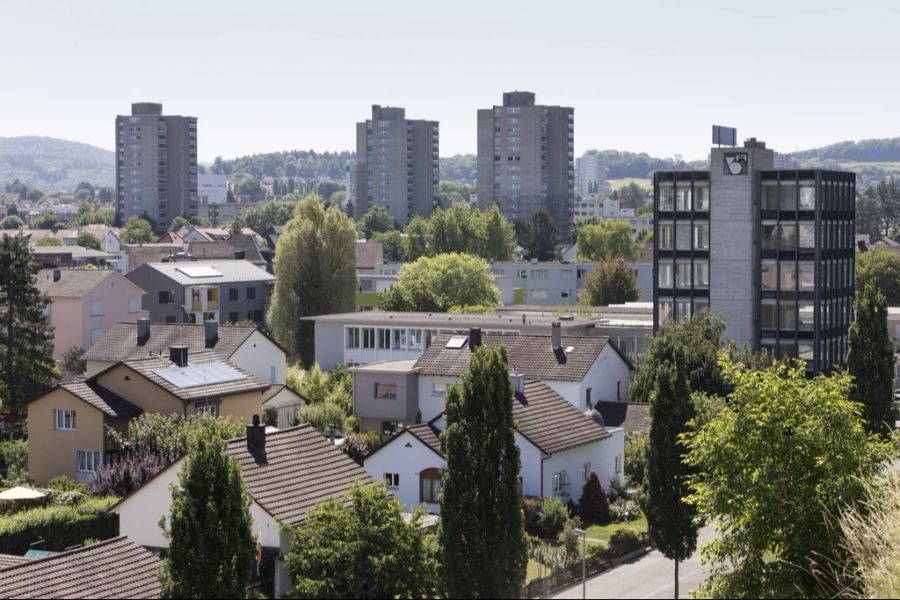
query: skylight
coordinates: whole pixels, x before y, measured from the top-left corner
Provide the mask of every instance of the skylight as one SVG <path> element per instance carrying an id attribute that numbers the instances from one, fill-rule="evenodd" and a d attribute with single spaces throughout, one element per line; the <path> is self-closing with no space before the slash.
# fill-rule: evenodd
<path id="1" fill-rule="evenodd" d="M 467 341 L 467 337 L 463 336 L 453 336 L 446 342 L 445 348 L 450 349 L 461 349 L 465 345 Z"/>
<path id="2" fill-rule="evenodd" d="M 224 362 L 212 362 L 182 367 L 156 369 L 152 372 L 171 384 L 182 389 L 242 380 L 247 377 Z"/>
<path id="3" fill-rule="evenodd" d="M 180 266 L 175 269 L 188 277 L 193 278 L 222 277 L 223 275 L 220 271 L 210 266 Z"/>

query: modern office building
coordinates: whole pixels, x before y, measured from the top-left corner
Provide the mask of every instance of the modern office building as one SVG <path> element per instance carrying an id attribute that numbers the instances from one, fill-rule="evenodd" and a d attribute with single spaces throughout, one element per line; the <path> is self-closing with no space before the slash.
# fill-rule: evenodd
<path id="1" fill-rule="evenodd" d="M 405 109 L 401 108 L 373 105 L 371 119 L 357 123 L 356 188 L 355 217 L 360 219 L 369 208 L 377 205 L 385 208 L 400 226 L 404 226 L 415 215 L 430 216 L 435 201 L 439 178 L 439 125 L 437 121 L 405 119 Z"/>
<path id="2" fill-rule="evenodd" d="M 134 103 L 131 115 L 116 116 L 116 155 L 117 221 L 123 225 L 130 217 L 147 216 L 155 223 L 158 230 L 165 230 L 175 216 L 194 216 L 198 195 L 197 135 L 197 117 L 162 115 L 162 103 Z"/>
<path id="3" fill-rule="evenodd" d="M 765 350 L 780 358 L 801 357 L 813 372 L 827 371 L 845 361 L 854 294 L 855 173 L 842 171 L 773 169 L 775 153 L 753 137 L 740 148 L 712 148 L 710 171 L 671 171 L 654 173 L 655 214 L 654 285 L 656 328 L 669 319 L 683 320 L 698 311 L 709 309 L 725 318 L 725 338 L 754 351 Z"/>
<path id="4" fill-rule="evenodd" d="M 608 172 L 599 153 L 595 150 L 591 150 L 586 152 L 576 160 L 576 169 L 575 167 L 577 185 L 576 189 L 579 196 L 583 199 L 587 198 L 592 194 L 599 194 L 605 185 L 607 172 Z"/>
<path id="5" fill-rule="evenodd" d="M 503 104 L 489 109 L 479 109 L 477 115 L 478 146 L 477 157 L 477 200 L 479 208 L 485 209 L 496 203 L 509 220 L 518 223 L 527 222 L 535 211 L 543 208 L 551 215 L 561 236 L 566 236 L 571 226 L 574 197 L 574 109 L 570 107 L 536 105 L 534 92 L 508 92 L 503 94 Z"/>

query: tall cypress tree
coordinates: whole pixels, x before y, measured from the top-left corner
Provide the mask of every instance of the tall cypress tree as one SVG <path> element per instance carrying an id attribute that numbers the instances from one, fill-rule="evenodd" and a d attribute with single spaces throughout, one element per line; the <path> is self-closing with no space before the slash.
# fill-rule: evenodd
<path id="1" fill-rule="evenodd" d="M 53 359 L 53 330 L 43 313 L 49 299 L 36 287 L 36 275 L 41 266 L 33 259 L 24 237 L 3 235 L 0 241 L 0 368 L 2 372 L 0 383 L 0 409 L 12 412 L 20 410 L 27 402 L 50 389 L 58 376 Z"/>
<path id="2" fill-rule="evenodd" d="M 888 330 L 888 313 L 886 297 L 873 285 L 868 284 L 856 298 L 855 319 L 849 330 L 848 343 L 847 368 L 854 381 L 848 397 L 853 401 L 863 404 L 866 427 L 869 432 L 888 435 L 893 425 L 892 404 L 894 397 L 894 346 Z"/>
<path id="3" fill-rule="evenodd" d="M 688 493 L 686 480 L 690 470 L 684 461 L 686 451 L 678 441 L 678 436 L 687 430 L 687 423 L 693 418 L 695 413 L 682 353 L 675 350 L 674 360 L 665 362 L 657 366 L 650 408 L 651 423 L 649 442 L 646 512 L 649 531 L 661 553 L 675 562 L 675 598 L 679 598 L 679 562 L 688 559 L 696 549 L 697 539 L 696 509 L 682 500 Z"/>
<path id="4" fill-rule="evenodd" d="M 168 526 L 161 523 L 170 542 L 168 554 L 162 565 L 162 596 L 168 598 L 246 598 L 246 587 L 249 583 L 257 548 L 249 509 L 250 501 L 245 489 L 238 463 L 225 453 L 225 441 L 216 437 L 198 437 L 193 441 L 179 476 L 179 485 L 172 485 L 172 503 Z"/>
<path id="5" fill-rule="evenodd" d="M 446 403 L 447 430 L 442 434 L 442 445 L 446 460 L 441 498 L 440 538 L 442 550 L 442 578 L 446 595 L 452 598 L 520 598 L 526 574 L 527 554 L 523 517 L 520 505 L 520 455 L 515 442 L 512 409 L 512 394 L 505 348 L 491 349 L 481 346 L 472 353 L 469 370 L 463 378 L 463 387 L 453 386 L 448 393 Z"/>

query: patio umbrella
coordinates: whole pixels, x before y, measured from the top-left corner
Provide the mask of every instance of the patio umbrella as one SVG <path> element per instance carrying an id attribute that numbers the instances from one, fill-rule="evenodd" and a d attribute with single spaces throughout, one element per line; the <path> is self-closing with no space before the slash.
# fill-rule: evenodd
<path id="1" fill-rule="evenodd" d="M 0 493 L 0 500 L 21 500 L 42 498 L 46 495 L 39 491 L 23 486 L 17 486 Z"/>

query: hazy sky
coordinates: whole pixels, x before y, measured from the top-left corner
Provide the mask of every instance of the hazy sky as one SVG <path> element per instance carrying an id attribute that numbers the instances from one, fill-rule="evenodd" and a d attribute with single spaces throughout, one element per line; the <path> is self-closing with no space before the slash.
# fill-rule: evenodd
<path id="1" fill-rule="evenodd" d="M 409 117 L 440 120 L 441 155 L 476 151 L 476 109 L 499 104 L 503 90 L 534 90 L 540 103 L 574 106 L 576 155 L 589 148 L 611 148 L 695 159 L 707 156 L 711 123 L 737 126 L 739 137 L 756 136 L 778 150 L 789 151 L 843 140 L 900 135 L 900 1 L 677 1 L 501 2 L 496 0 L 437 2 L 173 1 L 78 1 L 0 0 L 3 24 L 0 47 L 0 136 L 48 135 L 113 149 L 115 114 L 129 114 L 132 101 L 162 101 L 165 113 L 198 116 L 200 160 L 287 149 L 341 150 L 355 148 L 355 122 L 367 118 L 372 103 L 404 106 Z"/>

